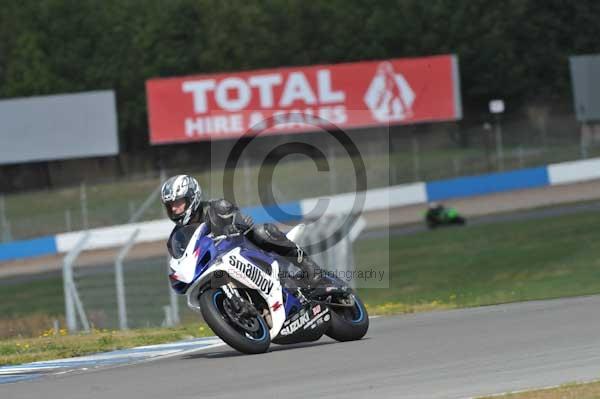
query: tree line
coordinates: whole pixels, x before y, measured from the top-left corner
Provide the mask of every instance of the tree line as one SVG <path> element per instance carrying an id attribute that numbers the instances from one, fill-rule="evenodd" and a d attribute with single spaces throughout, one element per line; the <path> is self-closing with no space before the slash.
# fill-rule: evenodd
<path id="1" fill-rule="evenodd" d="M 568 60 L 569 55 L 600 52 L 600 2 L 593 0 L 377 0 L 266 0 L 245 2 L 237 0 L 20 0 L 1 0 L 0 5 L 0 98 L 5 98 L 106 89 L 114 89 L 117 94 L 121 150 L 132 153 L 148 149 L 145 83 L 148 78 L 286 66 L 455 53 L 459 58 L 465 118 L 474 118 L 486 111 L 489 98 L 503 98 L 516 109 L 524 103 L 553 102 L 571 104 L 571 90 Z"/>

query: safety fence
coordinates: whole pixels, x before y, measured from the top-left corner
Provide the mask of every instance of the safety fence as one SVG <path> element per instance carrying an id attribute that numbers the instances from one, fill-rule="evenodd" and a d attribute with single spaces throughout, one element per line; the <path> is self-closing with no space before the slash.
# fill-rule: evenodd
<path id="1" fill-rule="evenodd" d="M 363 198 L 361 212 L 387 209 L 420 203 L 503 192 L 600 179 L 600 157 L 591 160 L 567 162 L 538 168 L 524 169 L 513 171 L 427 182 L 421 182 L 375 189 L 360 193 L 350 193 L 328 196 L 328 203 L 325 215 L 351 213 L 357 198 Z M 163 240 L 167 238 L 172 226 L 171 222 L 166 219 L 147 222 L 137 223 L 89 230 L 92 236 L 85 249 L 95 249 L 117 247 L 124 244 L 132 232 L 139 228 L 140 232 L 139 242 L 145 242 Z M 72 232 L 37 239 L 0 244 L 0 261 L 68 252 L 75 246 L 83 232 Z M 253 217 L 257 223 L 301 220 L 311 214 L 322 198 L 311 198 L 277 205 L 248 207 L 241 210 Z"/>

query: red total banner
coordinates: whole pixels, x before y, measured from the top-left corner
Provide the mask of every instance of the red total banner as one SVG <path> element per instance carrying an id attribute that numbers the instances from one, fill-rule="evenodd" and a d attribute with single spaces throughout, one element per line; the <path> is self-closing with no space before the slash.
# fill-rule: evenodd
<path id="1" fill-rule="evenodd" d="M 247 134 L 271 134 L 318 130 L 333 125 L 344 128 L 454 120 L 460 119 L 462 115 L 457 58 L 452 55 L 438 56 L 287 68 L 169 78 L 152 79 L 146 82 L 151 144 L 163 144 L 192 141 L 234 138 Z"/>

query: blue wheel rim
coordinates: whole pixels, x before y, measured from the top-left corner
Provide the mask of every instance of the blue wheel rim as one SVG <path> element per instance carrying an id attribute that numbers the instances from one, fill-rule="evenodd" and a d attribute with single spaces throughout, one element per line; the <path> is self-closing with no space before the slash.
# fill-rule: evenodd
<path id="1" fill-rule="evenodd" d="M 355 300 L 355 306 L 354 306 L 358 311 L 358 316 L 354 317 L 352 320 L 353 323 L 357 323 L 361 322 L 364 318 L 364 312 L 358 301 Z"/>

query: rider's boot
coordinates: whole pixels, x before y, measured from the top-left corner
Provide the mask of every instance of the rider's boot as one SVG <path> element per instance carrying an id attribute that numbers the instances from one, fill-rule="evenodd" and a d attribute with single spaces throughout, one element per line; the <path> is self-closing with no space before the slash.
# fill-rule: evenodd
<path id="1" fill-rule="evenodd" d="M 302 270 L 303 274 L 304 289 L 303 290 L 308 298 L 320 297 L 340 291 L 340 287 L 333 285 L 325 275 L 320 267 L 297 245 L 291 259 L 294 264 Z"/>

